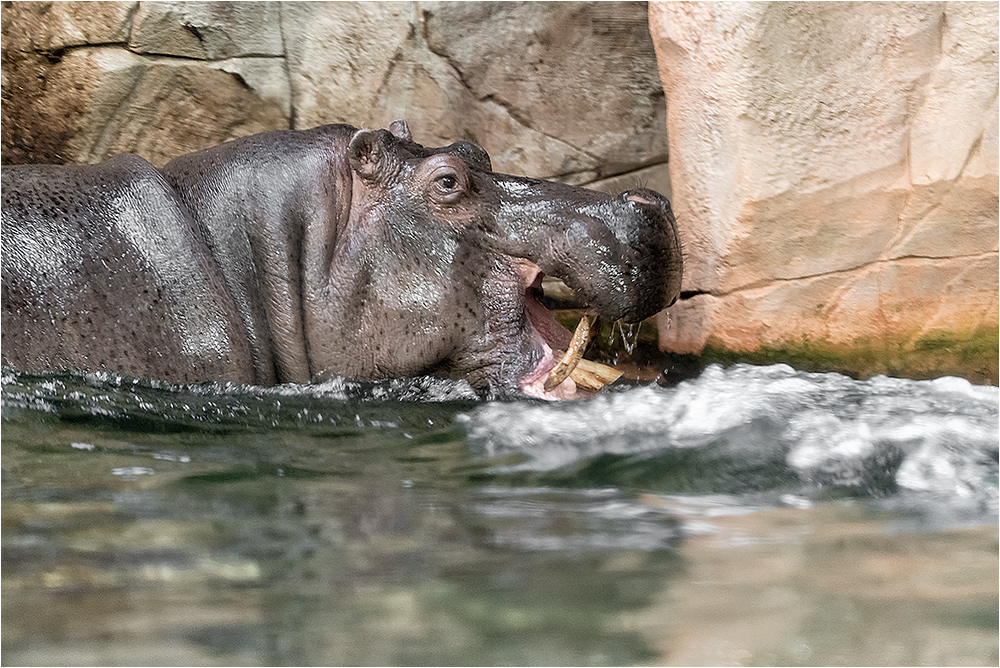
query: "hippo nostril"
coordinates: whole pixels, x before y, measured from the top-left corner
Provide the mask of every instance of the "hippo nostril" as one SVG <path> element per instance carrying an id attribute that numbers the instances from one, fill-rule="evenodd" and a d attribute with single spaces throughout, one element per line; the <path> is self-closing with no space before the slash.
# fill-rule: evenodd
<path id="1" fill-rule="evenodd" d="M 629 194 L 625 197 L 627 201 L 642 203 L 644 204 L 658 206 L 659 203 L 647 198 L 641 196 L 636 194 Z"/>
<path id="2" fill-rule="evenodd" d="M 639 188 L 624 192 L 620 195 L 625 201 L 654 206 L 664 210 L 669 208 L 669 200 L 659 193 L 647 188 Z"/>
<path id="3" fill-rule="evenodd" d="M 657 192 L 643 188 L 624 192 L 619 197 L 626 202 L 631 203 L 648 212 L 651 210 L 644 207 L 653 207 L 652 211 L 657 211 L 669 221 L 673 221 L 673 214 L 669 200 Z"/>

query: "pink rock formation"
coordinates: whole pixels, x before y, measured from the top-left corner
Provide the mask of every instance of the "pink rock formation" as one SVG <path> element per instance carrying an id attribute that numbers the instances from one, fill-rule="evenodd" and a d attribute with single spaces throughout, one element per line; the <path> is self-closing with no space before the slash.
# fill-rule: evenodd
<path id="1" fill-rule="evenodd" d="M 998 8 L 996 3 L 775 3 L 650 2 L 650 25 L 667 99 L 673 202 L 686 252 L 684 298 L 660 318 L 660 342 L 664 350 L 699 353 L 706 346 L 748 351 L 805 342 L 833 347 L 911 345 L 918 339 L 943 335 L 962 337 L 998 327 Z"/>

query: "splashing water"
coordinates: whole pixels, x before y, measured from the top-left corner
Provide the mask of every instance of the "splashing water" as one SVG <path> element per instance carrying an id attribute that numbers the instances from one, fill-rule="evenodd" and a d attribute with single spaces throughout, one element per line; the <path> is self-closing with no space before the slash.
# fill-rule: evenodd
<path id="1" fill-rule="evenodd" d="M 337 433 L 376 429 L 385 436 L 410 434 L 432 414 L 439 425 L 454 423 L 463 430 L 475 467 L 497 478 L 533 478 L 530 484 L 601 484 L 669 494 L 678 493 L 796 496 L 814 500 L 845 494 L 987 515 L 998 512 L 998 388 L 947 377 L 925 382 L 879 376 L 862 382 L 834 373 L 806 373 L 781 365 L 708 367 L 702 374 L 675 387 L 609 388 L 590 401 L 558 403 L 482 402 L 465 382 L 428 378 L 361 383 L 335 379 L 317 385 L 264 388 L 215 383 L 182 386 L 103 373 L 39 375 L 4 373 L 4 419 L 26 419 L 38 412 L 76 421 L 83 419 L 125 428 L 218 430 L 274 428 L 287 429 L 319 428 Z M 622 338 L 628 341 L 639 328 L 624 327 Z"/>
<path id="2" fill-rule="evenodd" d="M 486 458 L 518 456 L 519 462 L 497 468 L 498 474 L 527 476 L 551 481 L 575 479 L 636 486 L 657 491 L 794 494 L 813 500 L 846 494 L 881 499 L 906 497 L 911 504 L 930 503 L 975 515 L 997 513 L 998 388 L 949 377 L 925 382 L 879 376 L 862 382 L 834 373 L 804 373 L 783 365 L 763 367 L 740 365 L 725 369 L 714 364 L 698 378 L 668 389 L 653 386 L 600 396 L 585 403 L 540 406 L 526 403 L 483 405 L 460 417 L 469 437 Z"/>

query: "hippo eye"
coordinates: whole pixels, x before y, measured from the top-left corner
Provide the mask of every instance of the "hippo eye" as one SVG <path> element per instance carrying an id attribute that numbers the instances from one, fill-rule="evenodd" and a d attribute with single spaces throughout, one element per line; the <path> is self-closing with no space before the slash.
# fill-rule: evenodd
<path id="1" fill-rule="evenodd" d="M 435 181 L 441 190 L 446 191 L 451 191 L 456 189 L 459 183 L 456 175 L 452 174 L 444 174 L 436 178 Z"/>
<path id="2" fill-rule="evenodd" d="M 433 180 L 433 184 L 434 194 L 439 201 L 445 204 L 453 204 L 459 201 L 464 195 L 464 190 L 462 182 L 458 174 L 449 170 L 436 175 Z"/>
<path id="3" fill-rule="evenodd" d="M 470 186 L 470 180 L 467 168 L 461 160 L 448 155 L 435 155 L 428 160 L 425 167 L 428 171 L 425 182 L 428 194 L 438 205 L 451 206 L 456 205 L 468 195 Z"/>

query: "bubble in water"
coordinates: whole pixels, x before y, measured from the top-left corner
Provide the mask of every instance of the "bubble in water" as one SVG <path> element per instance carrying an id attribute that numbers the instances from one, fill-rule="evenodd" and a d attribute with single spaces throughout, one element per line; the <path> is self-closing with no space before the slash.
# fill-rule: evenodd
<path id="1" fill-rule="evenodd" d="M 155 475 L 155 470 L 149 467 L 135 466 L 128 466 L 126 467 L 116 467 L 111 470 L 112 475 L 125 477 L 126 478 L 132 478 L 144 475 Z"/>

